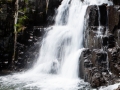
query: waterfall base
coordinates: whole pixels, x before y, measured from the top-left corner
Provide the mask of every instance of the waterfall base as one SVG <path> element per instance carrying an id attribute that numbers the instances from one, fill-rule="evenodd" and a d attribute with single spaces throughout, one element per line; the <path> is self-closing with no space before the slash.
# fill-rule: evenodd
<path id="1" fill-rule="evenodd" d="M 17 90 L 79 90 L 77 89 L 82 90 L 84 89 L 88 90 L 90 88 L 87 82 L 86 84 L 84 81 L 77 79 L 71 79 L 57 75 L 47 74 L 32 74 L 28 72 L 29 73 L 22 74 L 24 73 L 20 74 L 16 74 L 11 76 L 12 75 L 1 77 L 0 78 L 0 89 L 3 90 L 8 90 L 12 89 Z"/>

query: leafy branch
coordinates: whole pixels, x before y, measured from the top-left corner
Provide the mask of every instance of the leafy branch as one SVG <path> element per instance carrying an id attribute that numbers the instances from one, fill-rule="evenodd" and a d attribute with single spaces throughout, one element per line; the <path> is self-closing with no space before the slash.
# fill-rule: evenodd
<path id="1" fill-rule="evenodd" d="M 26 20 L 29 18 L 25 15 L 23 17 L 22 15 L 19 19 L 18 17 L 18 22 L 19 23 L 15 24 L 15 26 L 17 29 L 16 33 L 17 32 L 18 32 L 22 31 L 26 29 L 26 26 L 24 25 Z"/>

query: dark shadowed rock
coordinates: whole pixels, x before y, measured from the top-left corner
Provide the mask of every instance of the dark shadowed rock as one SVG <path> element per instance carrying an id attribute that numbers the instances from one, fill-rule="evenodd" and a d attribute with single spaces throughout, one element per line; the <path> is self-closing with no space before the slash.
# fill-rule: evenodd
<path id="1" fill-rule="evenodd" d="M 86 72 L 85 67 L 87 68 L 91 65 L 88 64 L 90 64 L 89 60 L 90 56 L 89 56 L 91 52 L 89 49 L 85 49 L 81 54 L 80 58 L 79 59 L 79 76 L 83 79 L 84 79 L 85 73 Z M 87 56 L 87 57 L 86 58 L 86 56 Z"/>
<path id="2" fill-rule="evenodd" d="M 119 8 L 120 6 L 109 6 L 107 7 L 108 11 L 108 23 L 109 31 L 113 33 L 115 30 L 119 28 L 120 22 L 119 24 L 120 20 L 120 15 Z"/>
<path id="3" fill-rule="evenodd" d="M 98 26 L 99 25 L 98 22 L 98 7 L 95 5 L 90 5 L 92 6 L 88 6 L 86 13 L 85 19 L 86 17 L 88 24 L 87 22 L 88 26 Z"/>
<path id="4" fill-rule="evenodd" d="M 99 8 L 99 13 L 100 15 L 99 14 L 100 20 L 100 25 L 103 26 L 107 26 L 108 21 L 107 14 L 107 4 L 102 4 L 104 5 L 101 5 L 97 8 Z"/>
<path id="5" fill-rule="evenodd" d="M 81 55 L 79 59 L 79 76 L 86 81 L 90 83 L 93 88 L 97 88 L 98 87 L 107 85 L 115 83 L 116 76 L 115 78 L 114 74 L 110 74 L 109 71 L 110 70 L 109 67 L 108 59 L 107 56 L 108 58 L 107 52 L 104 51 L 100 49 L 99 50 L 97 49 L 92 50 L 86 49 L 81 53 Z"/>
<path id="6" fill-rule="evenodd" d="M 114 5 L 120 5 L 120 0 L 112 0 Z"/>
<path id="7" fill-rule="evenodd" d="M 100 86 L 105 85 L 106 81 L 105 80 L 100 73 L 94 73 L 94 74 L 91 80 L 91 86 L 94 88 L 96 88 Z"/>
<path id="8" fill-rule="evenodd" d="M 108 56 L 109 58 L 108 57 L 110 64 L 110 68 L 113 73 L 119 77 L 120 69 L 120 62 L 119 64 L 120 60 L 120 49 L 118 48 L 112 48 L 114 49 L 109 49 L 108 55 L 110 56 Z"/>

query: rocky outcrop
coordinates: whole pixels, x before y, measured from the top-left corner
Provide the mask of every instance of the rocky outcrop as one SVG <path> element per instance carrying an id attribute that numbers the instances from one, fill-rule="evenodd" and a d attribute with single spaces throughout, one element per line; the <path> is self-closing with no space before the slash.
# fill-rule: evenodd
<path id="1" fill-rule="evenodd" d="M 110 67 L 111 72 L 112 72 L 119 77 L 120 75 L 120 64 L 119 66 L 120 62 L 120 48 L 112 48 L 114 49 L 109 49 L 108 53 L 109 59 L 108 57 L 110 64 L 109 63 Z"/>
<path id="2" fill-rule="evenodd" d="M 116 80 L 119 79 L 120 73 L 120 47 L 119 49 L 120 44 L 119 37 L 120 37 L 119 33 L 120 25 L 120 18 L 119 5 L 107 6 L 107 4 L 104 4 L 100 6 L 93 5 L 88 7 L 85 18 L 86 18 L 86 24 L 85 22 L 86 27 L 84 33 L 84 45 L 86 49 L 82 52 L 80 59 L 80 72 L 79 76 L 85 80 L 86 81 L 90 83 L 93 88 L 96 88 L 101 86 L 105 86 L 111 84 L 113 84 L 117 82 Z M 119 4 L 118 2 L 117 4 Z"/>
<path id="3" fill-rule="evenodd" d="M 90 83 L 93 88 L 97 88 L 97 87 L 111 84 L 115 83 L 116 76 L 113 74 L 109 72 L 109 64 L 107 58 L 107 52 L 105 52 L 99 49 L 100 50 L 96 49 L 92 50 L 88 49 L 85 49 L 82 53 L 80 59 L 80 66 L 81 64 L 80 69 L 80 74 L 79 76 L 86 81 Z"/>

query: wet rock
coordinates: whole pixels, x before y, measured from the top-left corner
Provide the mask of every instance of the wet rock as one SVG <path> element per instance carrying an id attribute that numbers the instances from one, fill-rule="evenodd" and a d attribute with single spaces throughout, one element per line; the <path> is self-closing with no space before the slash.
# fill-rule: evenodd
<path id="1" fill-rule="evenodd" d="M 103 36 L 102 39 L 103 39 L 102 46 L 105 47 L 106 46 L 107 48 L 108 44 L 108 36 Z"/>
<path id="2" fill-rule="evenodd" d="M 95 5 L 92 5 L 88 7 L 86 13 L 85 18 L 86 18 L 88 23 L 87 24 L 88 28 L 90 26 L 97 26 L 101 25 L 102 26 L 106 26 L 108 21 L 107 20 L 107 4 L 104 4 L 99 6 Z M 99 21 L 99 19 L 100 19 L 100 20 Z M 100 23 L 99 24 L 99 22 L 100 22 Z"/>
<path id="3" fill-rule="evenodd" d="M 84 67 L 86 68 L 88 68 L 92 65 L 90 65 L 90 60 L 86 59 L 84 61 Z"/>
<path id="4" fill-rule="evenodd" d="M 103 37 L 99 35 L 99 31 L 98 33 L 99 29 L 98 31 L 99 27 L 97 26 L 89 26 L 91 27 L 87 27 L 87 29 L 83 32 L 87 34 L 84 35 L 84 44 L 86 48 L 94 49 L 98 49 L 102 48 L 103 41 Z M 106 30 L 107 29 L 103 26 L 101 26 L 100 29 L 102 35 L 104 35 Z"/>
<path id="5" fill-rule="evenodd" d="M 99 25 L 98 20 L 98 9 L 96 5 L 92 5 L 88 7 L 86 13 L 85 18 L 87 19 L 88 23 L 87 22 L 88 26 L 98 26 Z"/>
<path id="6" fill-rule="evenodd" d="M 86 81 L 90 83 L 93 88 L 97 88 L 98 87 L 107 85 L 115 83 L 115 79 L 114 74 L 110 74 L 109 72 L 110 68 L 109 70 L 109 64 L 108 57 L 109 57 L 106 51 L 104 51 L 100 49 L 85 49 L 81 54 L 79 61 L 80 61 L 79 64 L 80 67 L 79 68 L 80 72 L 79 70 L 79 76 Z"/>
<path id="7" fill-rule="evenodd" d="M 91 80 L 91 86 L 94 88 L 96 88 L 100 86 L 105 85 L 106 82 L 105 81 L 103 77 L 102 78 L 100 73 L 94 73 L 94 74 Z"/>
<path id="8" fill-rule="evenodd" d="M 115 6 L 116 5 L 120 5 L 120 1 L 118 0 L 112 0 Z"/>
<path id="9" fill-rule="evenodd" d="M 117 89 L 114 90 L 120 90 L 120 84 Z"/>
<path id="10" fill-rule="evenodd" d="M 79 75 L 83 80 L 84 78 L 86 70 L 85 67 L 87 68 L 91 66 L 89 60 L 91 51 L 89 49 L 85 49 L 81 54 L 80 58 L 79 59 Z"/>
<path id="11" fill-rule="evenodd" d="M 103 26 L 107 26 L 108 21 L 107 14 L 107 4 L 102 4 L 104 5 L 101 5 L 97 8 L 99 8 L 99 12 L 100 16 L 99 15 L 100 19 L 100 25 Z"/>
<path id="12" fill-rule="evenodd" d="M 119 1 L 117 0 L 113 0 L 114 5 L 112 6 L 107 6 L 107 4 L 105 4 L 98 6 L 92 5 L 88 7 L 87 11 L 85 16 L 86 20 L 85 24 L 86 26 L 84 33 L 84 44 L 85 48 L 89 48 L 87 49 L 91 51 L 88 56 L 88 54 L 84 54 L 84 50 L 82 53 L 80 58 L 81 62 L 81 66 L 80 69 L 83 69 L 80 75 L 84 80 L 90 83 L 92 87 L 98 87 L 102 85 L 106 85 L 115 83 L 116 82 L 116 78 L 119 78 L 120 68 L 120 48 L 119 50 L 120 42 L 120 21 L 120 10 Z M 98 77 L 95 75 L 99 74 Z M 113 14 L 114 12 L 114 16 Z M 90 58 L 87 58 L 88 57 Z M 103 80 L 100 80 L 101 79 Z"/>
<path id="13" fill-rule="evenodd" d="M 118 9 L 118 6 L 110 6 L 106 7 L 108 8 L 108 23 L 109 31 L 113 33 L 115 30 L 119 28 L 119 23 L 120 25 L 119 21 L 120 23 L 120 13 Z M 114 14 L 113 15 L 113 13 L 114 13 Z"/>
<path id="14" fill-rule="evenodd" d="M 114 37 L 116 42 L 116 45 L 120 47 L 120 29 L 116 29 L 114 33 Z"/>
<path id="15" fill-rule="evenodd" d="M 100 6 L 92 5 L 88 7 L 87 11 L 85 16 L 86 20 L 87 23 L 85 23 L 86 27 L 86 30 L 83 32 L 85 33 L 84 38 L 84 44 L 86 48 L 95 49 L 100 49 L 102 48 L 103 40 L 102 36 L 106 34 L 106 27 L 108 19 L 107 21 L 106 17 L 107 19 L 107 11 L 106 4 L 104 4 Z M 100 25 L 105 25 L 103 26 L 98 26 Z M 101 33 L 101 37 L 100 35 Z"/>
<path id="16" fill-rule="evenodd" d="M 118 48 L 112 48 L 114 49 L 109 49 L 108 55 L 109 59 L 108 57 L 110 65 L 110 69 L 113 73 L 119 77 L 120 69 L 120 64 L 119 66 L 120 58 L 120 49 Z"/>

